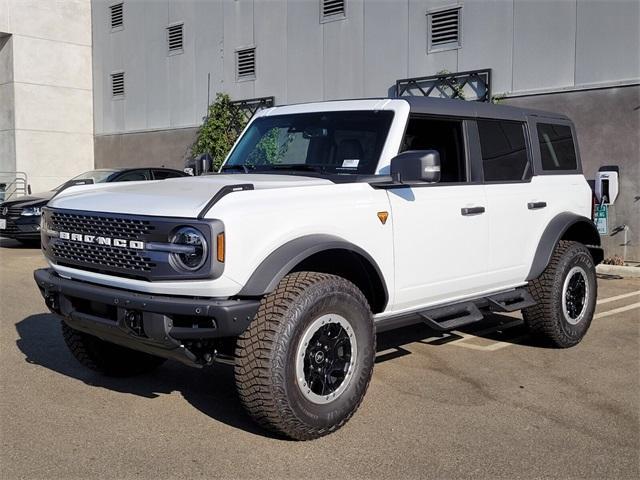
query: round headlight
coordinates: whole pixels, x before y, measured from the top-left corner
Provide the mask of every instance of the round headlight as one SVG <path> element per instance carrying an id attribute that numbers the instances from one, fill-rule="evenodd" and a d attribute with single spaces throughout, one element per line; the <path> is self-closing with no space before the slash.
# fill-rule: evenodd
<path id="1" fill-rule="evenodd" d="M 171 256 L 177 267 L 184 270 L 191 271 L 195 271 L 202 267 L 206 262 L 208 249 L 205 237 L 199 230 L 191 227 L 181 227 L 170 237 L 170 243 L 187 247 L 184 253 L 172 253 Z"/>

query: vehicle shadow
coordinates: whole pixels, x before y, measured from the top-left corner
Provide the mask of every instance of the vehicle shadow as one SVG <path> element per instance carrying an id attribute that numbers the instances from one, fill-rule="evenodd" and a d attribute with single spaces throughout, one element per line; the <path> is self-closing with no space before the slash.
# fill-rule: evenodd
<path id="1" fill-rule="evenodd" d="M 521 318 L 497 313 L 488 313 L 483 320 L 475 324 L 450 332 L 443 333 L 429 328 L 426 324 L 418 322 L 413 325 L 381 333 L 377 337 L 377 350 L 376 363 L 380 363 L 411 354 L 405 347 L 413 343 L 420 343 L 432 346 L 444 346 L 450 343 L 463 340 L 468 336 L 476 337 L 478 350 L 482 350 L 482 345 L 487 346 L 486 350 L 491 352 L 491 345 L 497 342 L 513 344 L 524 347 L 541 348 L 551 348 L 548 344 L 529 335 L 528 331 Z"/>
<path id="2" fill-rule="evenodd" d="M 149 374 L 126 378 L 107 377 L 91 371 L 79 364 L 73 357 L 64 343 L 60 329 L 60 321 L 52 314 L 43 313 L 30 316 L 15 324 L 19 337 L 16 344 L 28 363 L 41 366 L 62 375 L 76 379 L 92 386 L 151 399 L 178 391 L 188 403 L 212 419 L 256 435 L 282 440 L 286 439 L 261 428 L 243 410 L 236 392 L 232 366 L 218 365 L 211 368 L 195 369 L 176 362 L 167 362 L 156 371 Z M 417 342 L 439 347 L 462 337 L 454 333 L 442 334 L 429 329 L 426 325 L 418 323 L 412 326 L 381 333 L 377 336 L 377 351 L 376 364 L 411 354 L 404 346 Z M 492 335 L 501 337 L 500 324 L 513 324 L 513 317 L 491 315 L 490 320 L 497 328 Z M 539 346 L 521 338 L 516 342 L 521 345 Z M 481 322 L 487 331 L 487 322 Z M 493 338 L 488 332 L 485 338 Z M 509 341 L 505 337 L 499 341 Z M 518 327 L 508 326 L 513 329 Z"/>
<path id="3" fill-rule="evenodd" d="M 232 367 L 224 365 L 217 365 L 211 368 L 195 369 L 176 362 L 167 362 L 156 371 L 149 374 L 126 378 L 107 377 L 91 371 L 79 364 L 67 349 L 60 330 L 60 322 L 53 314 L 38 314 L 27 317 L 15 325 L 19 336 L 16 345 L 24 355 L 27 362 L 44 367 L 55 372 L 81 381 L 88 385 L 123 393 L 136 395 L 151 399 L 175 392 L 179 392 L 189 404 L 214 420 L 256 435 L 279 439 L 283 438 L 262 429 L 245 413 L 236 394 Z"/>

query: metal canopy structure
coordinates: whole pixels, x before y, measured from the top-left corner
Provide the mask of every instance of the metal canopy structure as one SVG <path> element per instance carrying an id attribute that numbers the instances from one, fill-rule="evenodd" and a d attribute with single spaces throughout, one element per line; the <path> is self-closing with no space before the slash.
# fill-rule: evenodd
<path id="1" fill-rule="evenodd" d="M 261 97 L 257 98 L 233 101 L 232 104 L 239 108 L 245 117 L 245 119 L 247 122 L 260 110 L 267 108 L 273 107 L 275 104 L 275 99 L 272 95 L 268 97 Z"/>
<path id="2" fill-rule="evenodd" d="M 456 72 L 457 73 L 444 72 L 431 76 L 419 77 L 396 80 L 396 96 L 422 96 L 440 98 L 446 98 L 485 102 L 491 102 L 491 69 Z"/>

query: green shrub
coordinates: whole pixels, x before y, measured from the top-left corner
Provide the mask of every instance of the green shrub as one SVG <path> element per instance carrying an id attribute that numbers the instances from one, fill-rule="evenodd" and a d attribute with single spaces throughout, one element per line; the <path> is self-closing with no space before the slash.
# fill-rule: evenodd
<path id="1" fill-rule="evenodd" d="M 218 169 L 228 153 L 247 122 L 247 121 L 240 108 L 233 104 L 228 94 L 224 93 L 218 93 L 214 102 L 208 107 L 208 114 L 198 132 L 196 140 L 190 151 L 194 157 L 208 152 L 213 160 L 215 172 Z"/>

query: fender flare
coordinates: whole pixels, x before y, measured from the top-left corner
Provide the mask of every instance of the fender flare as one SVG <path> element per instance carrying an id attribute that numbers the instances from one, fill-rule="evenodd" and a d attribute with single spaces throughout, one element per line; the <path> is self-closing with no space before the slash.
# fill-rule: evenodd
<path id="1" fill-rule="evenodd" d="M 262 296 L 273 291 L 283 277 L 289 273 L 296 265 L 315 254 L 327 250 L 346 250 L 358 254 L 368 261 L 376 272 L 384 290 L 384 306 L 388 300 L 388 291 L 384 277 L 376 261 L 363 249 L 339 237 L 325 234 L 312 234 L 295 239 L 286 243 L 279 247 L 267 256 L 254 271 L 238 295 L 242 297 L 247 296 Z"/>
<path id="2" fill-rule="evenodd" d="M 600 237 L 596 227 L 591 219 L 569 212 L 564 212 L 559 214 L 551 220 L 545 229 L 539 241 L 529 274 L 525 280 L 530 281 L 540 276 L 549 263 L 556 245 L 572 227 L 579 225 L 587 232 L 589 239 L 588 241 L 581 240 L 591 252 L 596 264 L 601 262 L 603 255 L 602 253 Z"/>

